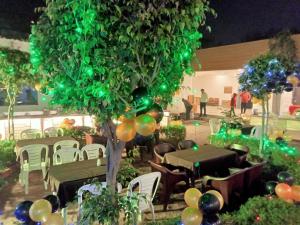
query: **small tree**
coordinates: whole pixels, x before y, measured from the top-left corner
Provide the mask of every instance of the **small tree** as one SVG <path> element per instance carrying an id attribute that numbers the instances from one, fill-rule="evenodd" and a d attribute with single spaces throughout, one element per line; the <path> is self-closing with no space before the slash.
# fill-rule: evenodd
<path id="1" fill-rule="evenodd" d="M 291 83 L 287 83 L 287 76 L 286 69 L 281 61 L 274 56 L 270 54 L 266 54 L 258 57 L 249 61 L 247 65 L 246 64 L 243 71 L 239 77 L 240 89 L 250 91 L 251 95 L 261 100 L 262 100 L 262 134 L 260 140 L 260 155 L 264 149 L 263 143 L 266 133 L 268 129 L 269 107 L 269 93 L 281 93 L 285 90 L 286 91 L 292 91 L 293 87 Z"/>
<path id="2" fill-rule="evenodd" d="M 29 60 L 29 54 L 21 51 L 4 48 L 0 48 L 0 85 L 6 92 L 6 100 L 8 104 L 8 125 L 9 139 L 14 139 L 14 110 L 17 96 L 20 92 L 24 86 L 30 84 L 32 81 L 32 77 L 30 74 L 30 70 L 31 66 Z"/>
<path id="3" fill-rule="evenodd" d="M 30 41 L 31 60 L 36 69 L 46 75 L 45 82 L 53 97 L 52 102 L 62 105 L 66 109 L 85 111 L 98 117 L 101 121 L 107 137 L 108 165 L 107 180 L 110 185 L 115 186 L 117 173 L 121 157 L 121 152 L 126 143 L 117 139 L 116 132 L 116 127 L 112 120 L 123 114 L 132 114 L 144 107 L 134 100 L 132 94 L 136 88 L 145 89 L 148 100 L 154 100 L 164 105 L 171 102 L 173 94 L 178 88 L 183 79 L 184 72 L 192 74 L 191 60 L 195 51 L 200 45 L 201 33 L 198 32 L 199 26 L 204 24 L 205 18 L 205 13 L 211 11 L 208 0 L 191 0 L 187 1 L 175 0 L 166 1 L 156 0 L 139 1 L 133 0 L 114 0 L 110 1 L 88 0 L 71 1 L 67 0 L 55 1 L 48 1 L 38 22 L 33 26 Z M 145 100 L 145 104 L 151 102 Z"/>

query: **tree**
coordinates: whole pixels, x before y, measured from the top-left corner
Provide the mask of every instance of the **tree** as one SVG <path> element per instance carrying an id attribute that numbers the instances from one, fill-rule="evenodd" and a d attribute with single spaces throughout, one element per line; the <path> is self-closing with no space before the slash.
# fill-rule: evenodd
<path id="1" fill-rule="evenodd" d="M 128 115 L 133 114 L 149 105 L 154 101 L 164 105 L 171 102 L 173 94 L 178 89 L 183 79 L 184 72 L 189 74 L 193 72 L 191 61 L 195 51 L 199 47 L 202 34 L 198 32 L 199 26 L 204 24 L 206 12 L 213 12 L 209 6 L 209 2 L 205 0 L 191 0 L 187 1 L 177 0 L 149 0 L 145 1 L 127 0 L 113 0 L 109 1 L 89 0 L 49 0 L 38 21 L 32 28 L 30 40 L 31 61 L 37 71 L 45 74 L 44 81 L 47 87 L 44 91 L 51 94 L 53 103 L 60 104 L 66 109 L 85 111 L 98 117 L 108 138 L 107 148 L 108 152 L 108 165 L 107 182 L 114 187 L 121 157 L 121 152 L 125 145 L 124 141 L 117 140 L 116 127 L 112 120 L 124 114 Z M 134 100 L 132 93 L 139 87 L 146 97 L 142 102 Z"/>
<path id="2" fill-rule="evenodd" d="M 14 120 L 13 122 L 14 114 L 14 110 L 17 96 L 25 85 L 32 83 L 33 79 L 32 75 L 30 74 L 31 68 L 29 58 L 29 54 L 21 51 L 4 48 L 0 48 L 0 85 L 6 92 L 6 100 L 8 103 L 8 125 L 9 139 L 14 139 Z"/>
<path id="3" fill-rule="evenodd" d="M 240 89 L 250 91 L 251 95 L 262 101 L 262 134 L 260 140 L 260 155 L 264 149 L 264 140 L 266 133 L 268 129 L 269 107 L 269 93 L 281 93 L 284 91 L 293 91 L 293 85 L 287 82 L 287 77 L 291 74 L 287 74 L 287 70 L 284 65 L 282 61 L 276 57 L 270 54 L 265 54 L 267 55 L 262 55 L 249 61 L 245 66 L 243 71 L 239 77 Z"/>

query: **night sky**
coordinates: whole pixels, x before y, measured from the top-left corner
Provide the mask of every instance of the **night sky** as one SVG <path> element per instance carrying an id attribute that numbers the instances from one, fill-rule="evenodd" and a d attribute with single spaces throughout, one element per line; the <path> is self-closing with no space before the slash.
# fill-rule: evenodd
<path id="1" fill-rule="evenodd" d="M 203 47 L 209 47 L 237 43 L 262 39 L 271 37 L 283 30 L 288 29 L 293 33 L 300 33 L 300 0 L 211 0 L 211 5 L 217 12 L 218 16 L 216 19 L 209 17 L 207 23 L 213 28 L 211 33 L 204 32 Z M 30 31 L 30 22 L 38 17 L 34 12 L 34 8 L 43 4 L 43 0 L 0 0 L 0 36 L 11 38 L 27 39 Z"/>

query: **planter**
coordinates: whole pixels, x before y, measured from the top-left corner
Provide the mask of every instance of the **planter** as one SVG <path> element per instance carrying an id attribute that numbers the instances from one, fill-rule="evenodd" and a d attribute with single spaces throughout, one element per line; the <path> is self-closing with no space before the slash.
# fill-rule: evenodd
<path id="1" fill-rule="evenodd" d="M 0 177 L 4 179 L 8 178 L 9 177 L 15 172 L 19 169 L 19 165 L 17 163 L 13 163 L 4 170 L 0 172 Z"/>
<path id="2" fill-rule="evenodd" d="M 101 144 L 105 146 L 106 146 L 107 142 L 107 138 L 103 136 L 96 135 L 92 135 L 87 133 L 85 135 L 86 144 L 95 144 L 93 143 Z"/>

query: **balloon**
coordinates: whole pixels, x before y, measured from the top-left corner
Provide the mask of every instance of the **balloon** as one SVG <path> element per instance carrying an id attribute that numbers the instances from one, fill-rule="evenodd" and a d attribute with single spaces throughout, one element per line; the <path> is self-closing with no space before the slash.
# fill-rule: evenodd
<path id="1" fill-rule="evenodd" d="M 291 187 L 287 184 L 283 183 L 280 183 L 276 185 L 275 190 L 276 193 L 279 198 L 285 200 L 292 199 L 292 191 Z"/>
<path id="2" fill-rule="evenodd" d="M 214 214 L 219 211 L 221 205 L 217 197 L 214 195 L 210 193 L 205 193 L 200 197 L 199 204 L 199 209 L 201 209 L 202 210 L 204 214 Z"/>
<path id="3" fill-rule="evenodd" d="M 208 193 L 212 194 L 217 197 L 220 203 L 220 208 L 219 209 L 220 211 L 223 207 L 224 203 L 223 195 L 222 197 L 221 193 L 215 190 L 210 190 L 205 193 Z"/>
<path id="4" fill-rule="evenodd" d="M 293 176 L 289 173 L 285 171 L 281 171 L 283 172 L 279 172 L 277 176 L 279 182 L 281 183 L 285 183 L 289 185 L 292 185 L 294 181 L 294 180 Z"/>
<path id="5" fill-rule="evenodd" d="M 196 208 L 186 207 L 188 208 L 185 208 L 181 215 L 181 222 L 185 225 L 200 225 L 203 219 L 203 215 L 202 215 L 201 211 Z"/>
<path id="6" fill-rule="evenodd" d="M 284 90 L 287 92 L 291 92 L 293 89 L 293 85 L 289 83 L 286 83 Z"/>
<path id="7" fill-rule="evenodd" d="M 153 104 L 152 100 L 149 95 L 147 89 L 144 87 L 141 87 L 137 88 L 132 92 L 133 100 L 136 104 L 136 105 L 141 106 L 145 106 L 147 108 Z"/>
<path id="8" fill-rule="evenodd" d="M 134 120 L 127 120 L 129 121 L 125 121 L 118 125 L 116 129 L 116 134 L 117 138 L 123 141 L 127 142 L 131 140 L 135 137 L 136 133 L 136 129 L 135 125 Z"/>
<path id="9" fill-rule="evenodd" d="M 58 210 L 60 206 L 60 201 L 58 197 L 54 195 L 49 195 L 43 198 L 48 201 L 49 201 L 52 207 L 52 213 L 56 212 Z"/>
<path id="10" fill-rule="evenodd" d="M 208 215 L 210 216 L 205 216 L 201 225 L 220 225 L 222 224 L 221 221 L 217 215 Z"/>
<path id="11" fill-rule="evenodd" d="M 277 184 L 277 182 L 275 181 L 268 181 L 267 183 L 266 181 L 265 187 L 268 194 L 274 194 L 275 192 L 275 188 Z"/>
<path id="12" fill-rule="evenodd" d="M 38 91 L 40 91 L 40 90 L 42 86 L 40 83 L 36 83 L 35 85 L 35 89 Z"/>
<path id="13" fill-rule="evenodd" d="M 155 131 L 156 127 L 156 122 L 154 118 L 149 115 L 145 114 L 143 114 L 136 117 L 135 121 L 136 127 L 136 131 L 140 134 L 144 136 L 148 136 L 152 134 Z"/>
<path id="14" fill-rule="evenodd" d="M 187 190 L 186 191 L 184 195 L 184 199 L 186 203 L 189 207 L 196 208 L 198 208 L 198 204 L 199 200 L 202 195 L 202 194 L 198 189 L 194 188 L 190 188 Z"/>
<path id="15" fill-rule="evenodd" d="M 297 202 L 300 202 L 300 185 L 294 185 L 291 187 L 292 191 L 292 199 Z"/>
<path id="16" fill-rule="evenodd" d="M 297 86 L 299 82 L 299 80 L 297 76 L 293 75 L 287 77 L 287 81 L 293 85 L 293 86 Z"/>
<path id="17" fill-rule="evenodd" d="M 64 221 L 63 217 L 59 214 L 55 213 L 51 213 L 53 214 L 48 215 L 46 219 L 46 222 L 42 224 L 45 225 L 64 225 Z"/>
<path id="18" fill-rule="evenodd" d="M 14 212 L 15 217 L 20 221 L 23 222 L 29 222 L 31 220 L 29 214 L 29 210 L 31 206 L 34 203 L 31 201 L 24 201 L 20 203 L 19 203 L 16 208 Z"/>
<path id="19" fill-rule="evenodd" d="M 159 104 L 155 103 L 151 106 L 151 109 L 146 113 L 151 116 L 155 119 L 157 123 L 161 122 L 162 119 L 164 115 L 164 113 L 163 109 Z"/>
<path id="20" fill-rule="evenodd" d="M 52 209 L 51 205 L 48 201 L 44 199 L 40 199 L 40 200 L 35 201 L 30 208 L 29 213 L 30 217 L 33 221 L 40 222 L 45 222 L 48 215 L 51 213 Z"/>

